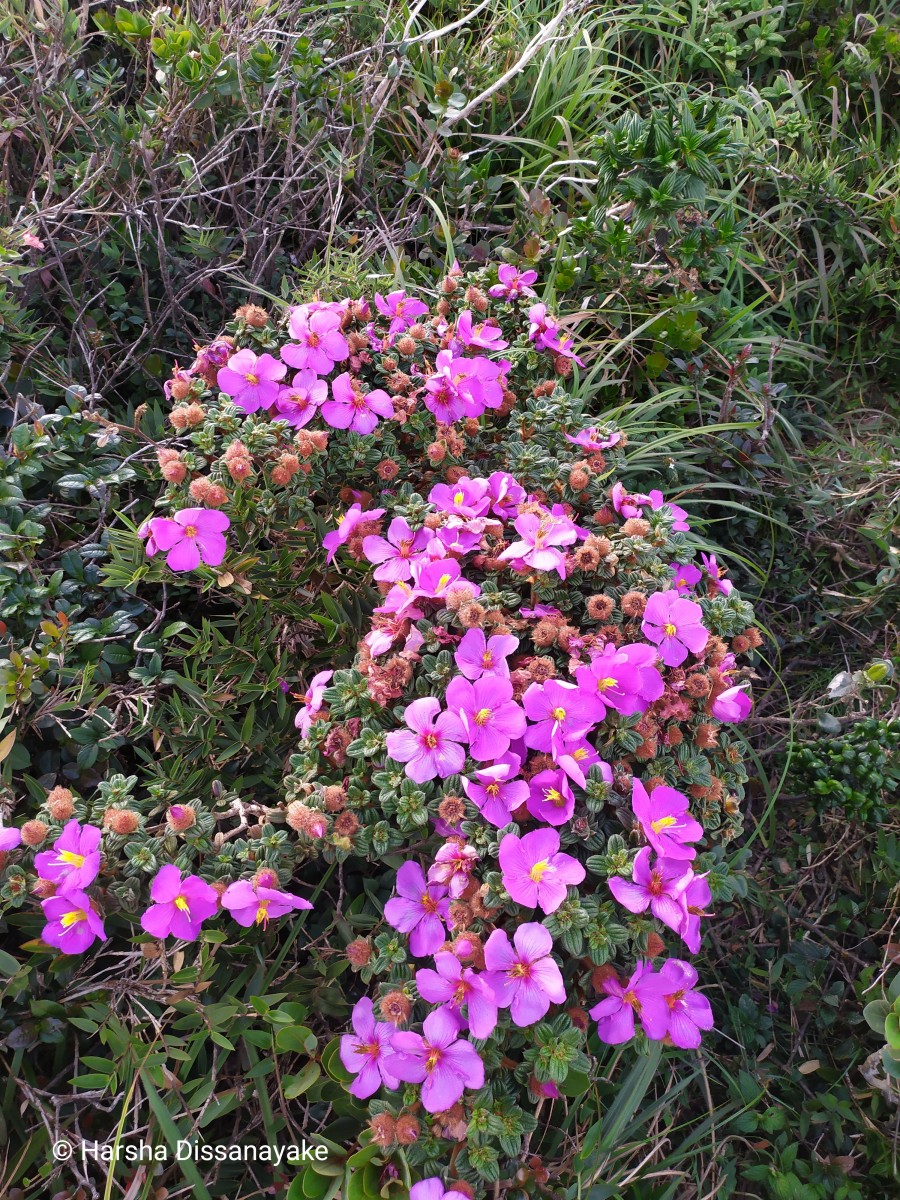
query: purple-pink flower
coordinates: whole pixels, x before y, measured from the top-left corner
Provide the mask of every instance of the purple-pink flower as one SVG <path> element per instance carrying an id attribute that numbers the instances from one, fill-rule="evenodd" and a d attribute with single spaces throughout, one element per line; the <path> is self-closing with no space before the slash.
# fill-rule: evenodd
<path id="1" fill-rule="evenodd" d="M 199 936 L 203 922 L 217 913 L 218 899 L 215 889 L 196 875 L 190 874 L 182 878 L 182 872 L 173 864 L 167 864 L 158 871 L 151 885 L 150 894 L 153 902 L 141 917 L 141 927 L 153 936 L 161 939 L 171 935 L 185 941 L 195 941 Z"/>
<path id="2" fill-rule="evenodd" d="M 672 563 L 669 568 L 673 571 L 673 587 L 681 596 L 693 590 L 695 584 L 701 580 L 702 572 L 694 564 L 682 564 Z"/>
<path id="3" fill-rule="evenodd" d="M 567 518 L 557 516 L 548 512 L 540 514 L 529 512 L 518 516 L 514 522 L 514 527 L 520 538 L 512 543 L 498 556 L 502 560 L 518 560 L 536 570 L 547 572 L 556 570 L 562 579 L 566 579 L 566 558 L 558 547 L 572 545 L 578 538 L 578 532 L 573 522 Z"/>
<path id="4" fill-rule="evenodd" d="M 229 911 L 237 923 L 247 928 L 255 924 L 267 928 L 269 920 L 278 918 L 289 912 L 300 909 L 310 910 L 313 906 L 309 901 L 279 888 L 274 873 L 269 873 L 272 879 L 268 884 L 258 881 L 240 880 L 229 885 L 221 897 L 222 907 Z"/>
<path id="5" fill-rule="evenodd" d="M 712 915 L 707 909 L 712 899 L 711 892 L 706 875 L 693 875 L 687 887 L 680 896 L 680 902 L 682 909 L 682 922 L 678 932 L 691 953 L 698 954 L 701 944 L 701 919 Z"/>
<path id="6" fill-rule="evenodd" d="M 514 266 L 510 264 L 502 264 L 498 270 L 498 284 L 491 286 L 488 290 L 490 296 L 496 299 L 505 299 L 511 301 L 523 296 L 534 297 L 536 294 L 530 285 L 537 280 L 537 271 L 532 270 L 520 271 Z"/>
<path id="7" fill-rule="evenodd" d="M 325 535 L 322 542 L 323 547 L 327 550 L 327 562 L 332 562 L 339 546 L 349 541 L 358 525 L 364 521 L 373 521 L 384 514 L 385 508 L 378 508 L 364 512 L 360 503 L 354 503 L 346 513 L 340 518 L 336 529 Z"/>
<path id="8" fill-rule="evenodd" d="M 447 687 L 446 700 L 448 710 L 456 716 L 464 729 L 471 757 L 479 762 L 496 760 L 509 749 L 511 741 L 522 736 L 526 727 L 525 713 L 513 699 L 513 686 L 509 679 L 494 675 L 485 675 L 473 682 L 457 675 Z"/>
<path id="9" fill-rule="evenodd" d="M 468 520 L 483 516 L 490 507 L 489 485 L 486 479 L 473 479 L 465 476 L 453 484 L 437 484 L 431 490 L 428 497 L 429 503 L 439 511 Z"/>
<path id="10" fill-rule="evenodd" d="M 397 895 L 387 901 L 384 912 L 385 918 L 392 927 L 409 935 L 409 948 L 413 957 L 423 957 L 434 954 L 446 940 L 447 931 L 445 922 L 449 924 L 449 901 L 447 897 L 447 888 L 439 884 L 427 882 L 421 867 L 416 863 L 408 861 L 401 866 L 397 873 L 395 884 Z"/>
<path id="11" fill-rule="evenodd" d="M 521 837 L 509 833 L 500 842 L 499 857 L 504 887 L 514 901 L 528 908 L 540 907 L 546 915 L 556 911 L 567 897 L 567 886 L 580 884 L 585 878 L 585 868 L 573 857 L 560 851 L 560 838 L 555 829 L 537 829 Z"/>
<path id="12" fill-rule="evenodd" d="M 447 886 L 451 899 L 459 898 L 467 888 L 470 875 L 480 857 L 474 847 L 457 838 L 445 842 L 439 849 L 434 862 L 429 869 L 428 876 L 429 882 Z"/>
<path id="13" fill-rule="evenodd" d="M 217 372 L 217 384 L 219 389 L 231 397 L 235 405 L 248 414 L 271 407 L 279 394 L 279 382 L 286 375 L 286 367 L 267 352 L 259 356 L 249 349 L 243 349 L 229 357 L 227 365 Z"/>
<path id="14" fill-rule="evenodd" d="M 333 400 L 322 402 L 321 415 L 325 422 L 333 428 L 346 429 L 361 435 L 370 434 L 376 427 L 380 418 L 389 418 L 394 416 L 394 406 L 388 393 L 380 389 L 364 392 L 361 385 L 345 371 L 333 380 L 331 387 Z"/>
<path id="15" fill-rule="evenodd" d="M 645 711 L 651 702 L 663 695 L 664 681 L 655 666 L 657 655 L 654 649 L 644 644 L 636 644 L 620 647 L 608 643 L 598 652 L 592 653 L 590 664 L 576 669 L 575 676 L 581 691 L 594 695 L 600 706 L 600 719 L 605 715 L 608 707 L 627 715 Z"/>
<path id="16" fill-rule="evenodd" d="M 525 922 L 515 929 L 512 945 L 505 930 L 494 929 L 484 946 L 486 978 L 494 993 L 499 1007 L 508 1007 L 513 1024 L 523 1027 L 533 1024 L 544 1016 L 552 1003 L 565 1003 L 566 993 L 559 966 L 551 956 L 552 936 L 542 924 Z"/>
<path id="17" fill-rule="evenodd" d="M 94 880 L 99 872 L 101 857 L 99 849 L 102 830 L 90 825 L 81 825 L 76 819 L 67 822 L 51 849 L 38 853 L 34 861 L 35 869 L 40 878 L 56 883 L 59 890 L 80 892 Z"/>
<path id="18" fill-rule="evenodd" d="M 374 299 L 376 307 L 383 316 L 390 318 L 389 334 L 399 334 L 416 324 L 419 318 L 428 313 L 428 306 L 422 301 L 408 297 L 403 289 L 389 293 L 386 298 L 377 292 Z"/>
<path id="19" fill-rule="evenodd" d="M 427 967 L 416 971 L 416 986 L 421 997 L 430 1003 L 444 1005 L 463 1025 L 462 1006 L 466 1005 L 466 1021 L 473 1037 L 480 1039 L 490 1036 L 497 1023 L 497 1002 L 486 978 L 463 966 L 452 952 L 440 952 L 435 955 L 435 971 Z"/>
<path id="20" fill-rule="evenodd" d="M 501 350 L 507 347 L 509 343 L 503 339 L 502 332 L 499 327 L 488 322 L 475 324 L 472 312 L 465 309 L 458 317 L 455 330 L 457 339 L 466 347 L 474 347 L 491 350 Z"/>
<path id="21" fill-rule="evenodd" d="M 701 552 L 701 557 L 709 579 L 717 591 L 726 596 L 733 591 L 733 583 L 725 577 L 726 568 L 719 566 L 715 555 L 707 555 Z"/>
<path id="22" fill-rule="evenodd" d="M 598 698 L 594 688 L 583 688 L 575 684 L 550 678 L 543 684 L 532 683 L 524 693 L 522 702 L 529 720 L 534 723 L 526 730 L 525 741 L 529 747 L 544 752 L 551 752 L 556 742 L 581 736 L 605 716 L 605 707 Z"/>
<path id="23" fill-rule="evenodd" d="M 521 760 L 515 755 L 506 755 L 505 760 L 486 766 L 475 771 L 475 781 L 463 777 L 462 784 L 465 794 L 479 810 L 484 819 L 498 828 L 503 828 L 510 822 L 512 813 L 529 798 L 529 783 L 516 777 Z"/>
<path id="24" fill-rule="evenodd" d="M 490 511 L 505 521 L 516 515 L 518 507 L 526 498 L 526 492 L 513 476 L 506 472 L 498 471 L 492 473 L 488 478 L 489 495 L 491 499 Z"/>
<path id="25" fill-rule="evenodd" d="M 146 547 L 147 555 L 151 556 L 158 551 L 167 551 L 166 564 L 172 571 L 181 572 L 194 570 L 202 563 L 214 567 L 220 565 L 224 559 L 227 547 L 224 531 L 228 529 L 231 523 L 229 517 L 223 512 L 211 509 L 190 508 L 177 511 L 172 518 L 153 518 L 147 523 L 151 535 Z"/>
<path id="26" fill-rule="evenodd" d="M 592 453 L 596 453 L 612 447 L 621 440 L 621 433 L 616 431 L 606 434 L 600 431 L 595 427 L 587 427 L 574 436 L 565 433 L 566 439 L 572 443 L 578 445 Z"/>
<path id="27" fill-rule="evenodd" d="M 349 355 L 349 349 L 345 338 L 340 330 L 341 317 L 339 313 L 328 309 L 310 311 L 307 305 L 292 310 L 289 321 L 289 332 L 294 341 L 281 347 L 281 357 L 289 366 L 323 375 L 328 374 L 337 362 L 343 362 Z"/>
<path id="28" fill-rule="evenodd" d="M 4 853 L 15 849 L 21 844 L 21 833 L 19 829 L 14 827 L 5 827 L 0 824 L 0 853 Z"/>
<path id="29" fill-rule="evenodd" d="M 752 708 L 752 700 L 742 684 L 730 688 L 721 693 L 712 700 L 710 708 L 712 714 L 717 720 L 727 723 L 735 723 L 745 720 Z"/>
<path id="30" fill-rule="evenodd" d="M 373 1002 L 369 997 L 363 997 L 353 1007 L 351 1020 L 353 1033 L 342 1035 L 340 1045 L 340 1059 L 345 1068 L 357 1077 L 348 1085 L 348 1091 L 359 1099 L 368 1099 L 383 1085 L 389 1089 L 396 1090 L 399 1086 L 399 1081 L 385 1065 L 388 1058 L 393 1052 L 392 1040 L 395 1030 L 390 1024 L 375 1021 Z"/>
<path id="31" fill-rule="evenodd" d="M 328 399 L 328 385 L 324 380 L 320 379 L 310 370 L 301 370 L 295 375 L 291 384 L 284 386 L 279 390 L 275 403 L 278 419 L 283 420 L 295 428 L 302 428 L 312 420 L 318 408 Z"/>
<path id="32" fill-rule="evenodd" d="M 402 1081 L 422 1084 L 421 1098 L 424 1108 L 431 1113 L 444 1112 L 460 1100 L 466 1088 L 477 1089 L 484 1085 L 484 1065 L 476 1050 L 468 1041 L 459 1038 L 459 1025 L 453 1015 L 444 1009 L 438 1009 L 425 1018 L 422 1035 L 412 1032 L 398 1032 L 393 1035 L 394 1053 L 387 1058 L 385 1065 L 388 1071 Z"/>
<path id="33" fill-rule="evenodd" d="M 411 560 L 424 550 L 430 539 L 430 532 L 424 528 L 414 532 L 404 518 L 396 517 L 391 521 L 386 538 L 375 535 L 366 536 L 363 541 L 363 552 L 369 562 L 379 564 L 374 571 L 374 579 L 394 582 L 409 579 L 412 574 Z"/>
<path id="34" fill-rule="evenodd" d="M 703 613 L 699 604 L 681 597 L 673 589 L 652 594 L 647 601 L 642 620 L 642 631 L 646 638 L 658 646 L 660 655 L 667 666 L 680 666 L 690 653 L 700 654 L 706 646 L 709 635 L 702 623 Z"/>
<path id="35" fill-rule="evenodd" d="M 656 918 L 675 932 L 680 932 L 685 918 L 681 897 L 694 877 L 693 872 L 683 859 L 656 858 L 655 862 L 651 863 L 653 851 L 649 845 L 639 851 L 634 860 L 631 881 L 617 876 L 608 880 L 610 889 L 617 901 L 632 913 L 642 913 L 649 909 Z"/>
<path id="36" fill-rule="evenodd" d="M 657 786 L 649 795 L 639 778 L 634 777 L 632 791 L 632 809 L 648 842 L 660 856 L 674 859 L 689 860 L 695 858 L 696 850 L 688 844 L 703 837 L 703 827 L 689 815 L 689 801 L 686 796 L 672 788 L 664 785 Z"/>
<path id="37" fill-rule="evenodd" d="M 102 919 L 93 907 L 90 897 L 80 889 L 62 891 L 42 901 L 42 907 L 47 923 L 41 933 L 42 941 L 68 954 L 77 954 L 86 951 L 96 939 L 106 940 L 106 934 Z"/>
<path id="38" fill-rule="evenodd" d="M 672 1044 L 682 1049 L 697 1048 L 701 1042 L 701 1031 L 708 1031 L 715 1025 L 712 1010 L 707 997 L 694 989 L 698 979 L 697 971 L 688 963 L 678 959 L 668 959 L 659 970 L 657 978 L 663 989 L 663 999 L 668 1011 L 667 1035 Z"/>
<path id="39" fill-rule="evenodd" d="M 665 1037 L 669 1020 L 669 1010 L 663 995 L 666 985 L 650 963 L 639 962 L 630 979 L 624 985 L 613 975 L 604 980 L 601 988 L 608 995 L 590 1010 L 590 1015 L 598 1022 L 598 1035 L 603 1042 L 614 1046 L 631 1040 L 635 1032 L 635 1017 L 639 1019 L 647 1036 L 656 1041 Z"/>
<path id="40" fill-rule="evenodd" d="M 459 743 L 467 741 L 468 735 L 457 714 L 450 711 L 440 712 L 440 701 L 433 697 L 424 697 L 409 703 L 403 715 L 408 729 L 389 732 L 386 739 L 387 752 L 392 759 L 406 764 L 406 775 L 418 783 L 424 783 L 436 777 L 445 778 L 462 770 L 465 762 L 465 752 Z"/>
<path id="41" fill-rule="evenodd" d="M 555 826 L 560 826 L 572 817 L 575 805 L 574 795 L 563 770 L 546 769 L 533 776 L 529 783 L 528 811 L 537 820 Z"/>
<path id="42" fill-rule="evenodd" d="M 412 1185 L 409 1191 L 410 1200 L 469 1200 L 468 1194 L 454 1189 L 445 1190 L 443 1183 L 439 1177 L 433 1176 Z"/>
<path id="43" fill-rule="evenodd" d="M 511 634 L 504 635 L 496 634 L 487 639 L 483 630 L 479 628 L 471 628 L 464 634 L 454 655 L 454 660 L 461 673 L 469 680 L 474 681 L 485 675 L 491 675 L 508 678 L 510 673 L 507 658 L 519 647 L 519 639 Z"/>
<path id="44" fill-rule="evenodd" d="M 295 727 L 299 730 L 303 738 L 307 738 L 315 716 L 321 709 L 323 705 L 325 692 L 334 672 L 329 670 L 319 672 L 312 678 L 308 690 L 304 695 L 297 697 L 304 705 L 297 713 L 295 717 Z"/>

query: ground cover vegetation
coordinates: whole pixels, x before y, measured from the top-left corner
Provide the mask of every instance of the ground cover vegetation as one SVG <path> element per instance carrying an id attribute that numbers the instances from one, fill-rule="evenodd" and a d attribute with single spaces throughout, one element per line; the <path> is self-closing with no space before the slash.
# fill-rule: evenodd
<path id="1" fill-rule="evenodd" d="M 2 8 L 0 359 L 3 393 L 0 595 L 0 1053 L 5 1069 L 0 1190 L 16 1196 L 112 1195 L 483 1196 L 882 1198 L 895 1190 L 898 1095 L 897 781 L 898 201 L 898 22 L 890 6 L 831 3 L 520 4 L 76 6 L 6 2 Z M 178 1140 L 286 1144 L 305 1137 L 329 1148 L 326 1164 L 176 1161 Z M 165 1147 L 159 1163 L 53 1161 L 57 1140 Z M 569 890 L 546 892 L 551 867 Z"/>

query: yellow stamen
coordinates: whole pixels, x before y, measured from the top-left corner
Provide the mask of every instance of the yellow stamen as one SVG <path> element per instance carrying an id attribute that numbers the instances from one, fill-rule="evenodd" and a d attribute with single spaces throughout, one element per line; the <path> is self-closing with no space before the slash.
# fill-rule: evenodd
<path id="1" fill-rule="evenodd" d="M 438 589 L 446 587 L 450 580 L 450 576 L 447 574 L 441 576 L 438 582 Z"/>
<path id="2" fill-rule="evenodd" d="M 85 856 L 72 851 L 63 850 L 59 852 L 58 859 L 64 863 L 75 868 L 81 868 L 85 862 Z"/>
<path id="3" fill-rule="evenodd" d="M 551 714 L 556 721 L 561 721 L 565 719 L 566 715 L 566 710 L 560 706 L 552 710 Z"/>
<path id="4" fill-rule="evenodd" d="M 245 375 L 246 382 L 252 386 L 256 386 L 259 382 L 259 377 L 253 373 L 249 373 Z"/>
<path id="5" fill-rule="evenodd" d="M 189 904 L 187 900 L 183 895 L 180 895 L 175 898 L 174 903 L 175 907 L 181 911 L 190 914 Z"/>
<path id="6" fill-rule="evenodd" d="M 500 784 L 495 782 L 486 786 L 485 790 L 487 795 L 493 798 L 497 797 L 500 793 Z"/>
<path id="7" fill-rule="evenodd" d="M 670 637 L 675 636 L 676 632 L 676 625 L 668 623 L 663 626 L 663 628 L 665 635 Z"/>
<path id="8" fill-rule="evenodd" d="M 662 830 L 677 825 L 677 819 L 673 816 L 665 816 L 651 822 L 651 828 L 654 833 L 658 833 Z"/>
<path id="9" fill-rule="evenodd" d="M 610 677 L 598 679 L 597 686 L 598 691 L 602 692 L 616 685 L 616 679 Z"/>
<path id="10" fill-rule="evenodd" d="M 81 921 L 86 920 L 86 912 L 82 909 L 75 909 L 62 915 L 60 922 L 63 928 L 67 930 Z"/>
<path id="11" fill-rule="evenodd" d="M 269 919 L 268 909 L 270 902 L 268 899 L 259 901 L 255 922 L 257 925 L 262 924 L 266 929 Z"/>
<path id="12" fill-rule="evenodd" d="M 422 739 L 426 747 L 431 750 L 436 749 L 439 743 L 439 740 L 436 734 L 432 733 L 428 733 L 423 735 Z"/>
<path id="13" fill-rule="evenodd" d="M 430 1073 L 435 1069 L 441 1057 L 441 1053 L 439 1049 L 433 1049 L 429 1055 L 425 1063 L 426 1071 Z"/>
<path id="14" fill-rule="evenodd" d="M 185 527 L 185 536 L 191 539 L 196 538 L 198 531 L 196 526 L 190 525 Z"/>
<path id="15" fill-rule="evenodd" d="M 544 794 L 546 800 L 556 807 L 560 808 L 565 806 L 566 800 L 562 793 L 558 790 L 554 788 L 548 788 Z"/>
<path id="16" fill-rule="evenodd" d="M 487 649 L 482 656 L 482 664 L 484 668 L 488 668 L 492 666 L 494 661 L 493 653 Z"/>
<path id="17" fill-rule="evenodd" d="M 482 708 L 475 713 L 474 718 L 475 725 L 481 726 L 485 725 L 490 719 L 493 711 L 488 708 Z"/>
<path id="18" fill-rule="evenodd" d="M 460 491 L 454 495 L 454 502 L 456 505 L 460 505 L 464 502 L 465 496 L 464 492 Z"/>
<path id="19" fill-rule="evenodd" d="M 531 971 L 530 963 L 517 962 L 507 973 L 508 978 L 513 978 L 526 979 L 530 977 Z"/>
<path id="20" fill-rule="evenodd" d="M 537 883 L 541 881 L 544 875 L 549 868 L 549 860 L 541 860 L 533 865 L 530 870 L 529 875 L 530 879 Z"/>
<path id="21" fill-rule="evenodd" d="M 627 1004 L 632 1007 L 635 1012 L 640 1012 L 641 1008 L 641 1004 L 639 999 L 633 990 L 628 990 L 623 997 L 623 1001 Z"/>

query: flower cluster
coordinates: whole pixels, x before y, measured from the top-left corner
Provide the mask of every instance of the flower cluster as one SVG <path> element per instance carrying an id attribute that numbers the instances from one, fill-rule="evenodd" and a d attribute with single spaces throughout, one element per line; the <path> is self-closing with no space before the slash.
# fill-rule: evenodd
<path id="1" fill-rule="evenodd" d="M 138 917 L 143 930 L 159 940 L 171 936 L 184 941 L 197 941 L 204 923 L 225 909 L 240 926 L 267 925 L 269 921 L 296 910 L 313 908 L 310 902 L 280 887 L 277 873 L 263 868 L 250 878 L 215 886 L 192 873 L 185 874 L 177 865 L 167 864 L 158 869 L 149 886 L 149 904 Z M 37 877 L 33 890 L 40 898 L 45 921 L 41 936 L 43 942 L 69 955 L 83 953 L 98 941 L 108 940 L 100 903 L 89 891 L 101 872 L 103 829 L 73 818 L 67 820 L 50 848 L 34 854 L 34 867 Z M 18 848 L 23 842 L 22 830 L 0 829 L 0 852 Z M 23 828 L 28 842 L 45 842 L 49 828 L 41 821 L 31 821 Z M 184 820 L 185 808 L 173 805 L 168 814 L 169 826 Z M 69 796 L 65 789 L 54 789 Z M 114 821 L 107 826 L 114 831 Z"/>
<path id="2" fill-rule="evenodd" d="M 248 514 L 281 506 L 309 513 L 308 498 L 319 484 L 331 482 L 324 457 L 336 444 L 351 466 L 345 482 L 358 473 L 362 488 L 370 488 L 373 470 L 385 483 L 399 474 L 402 462 L 453 463 L 482 435 L 485 419 L 502 419 L 510 413 L 535 362 L 543 362 L 562 379 L 581 361 L 572 350 L 572 341 L 543 303 L 522 307 L 534 296 L 535 272 L 505 264 L 488 274 L 498 282 L 465 276 L 456 264 L 441 284 L 439 298 L 429 303 L 400 289 L 366 298 L 317 299 L 292 306 L 278 319 L 253 304 L 240 308 L 228 333 L 199 349 L 191 366 L 177 367 L 165 386 L 176 438 L 158 448 L 159 471 L 170 488 L 160 505 L 180 507 L 169 516 L 152 517 L 139 528 L 149 558 L 164 551 L 167 568 L 176 572 L 221 566 L 226 556 L 225 531 Z M 391 578 L 404 554 L 402 526 L 388 534 L 382 578 Z M 410 452 L 410 437 L 420 439 L 420 448 Z M 379 447 L 380 459 L 372 460 L 369 447 Z"/>
<path id="3" fill-rule="evenodd" d="M 702 923 L 714 914 L 709 869 L 698 869 L 698 843 L 714 863 L 713 841 L 733 834 L 742 779 L 739 751 L 726 732 L 751 706 L 735 653 L 760 643 L 749 613 L 713 559 L 694 567 L 688 513 L 656 492 L 630 495 L 616 483 L 587 522 L 573 503 L 551 502 L 506 471 L 483 476 L 452 471 L 426 498 L 401 490 L 390 511 L 360 507 L 327 537 L 329 551 L 370 563 L 382 594 L 352 670 L 317 677 L 299 722 L 305 741 L 288 786 L 338 767 L 342 772 L 338 810 L 307 786 L 304 808 L 320 817 L 303 830 L 327 855 L 368 854 L 380 860 L 433 827 L 430 857 L 403 859 L 383 915 L 390 932 L 349 946 L 350 961 L 368 978 L 385 975 L 379 1000 L 359 1000 L 341 1050 L 353 1095 L 366 1100 L 383 1089 L 435 1116 L 435 1131 L 468 1124 L 496 1097 L 486 1080 L 499 1061 L 515 1063 L 532 1096 L 555 1096 L 569 1069 L 583 1058 L 589 1009 L 598 1043 L 621 1044 L 636 1035 L 682 1048 L 696 1047 L 714 1020 L 692 965 L 666 950 L 673 934 L 682 954 L 698 952 Z M 581 449 L 615 445 L 615 432 L 591 427 L 568 438 Z M 535 1052 L 521 1031 L 536 1029 L 539 1044 L 556 1046 L 565 1062 Z M 624 972 L 611 961 L 630 942 L 638 960 Z M 602 997 L 591 1005 L 588 986 Z"/>

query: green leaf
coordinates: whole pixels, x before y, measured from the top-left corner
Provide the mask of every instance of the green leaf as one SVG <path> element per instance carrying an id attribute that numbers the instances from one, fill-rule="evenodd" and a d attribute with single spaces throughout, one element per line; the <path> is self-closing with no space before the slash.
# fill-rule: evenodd
<path id="1" fill-rule="evenodd" d="M 885 1001 L 881 1000 L 877 1000 L 866 1004 L 863 1010 L 863 1014 L 864 1018 L 872 1030 L 881 1035 L 884 1035 L 885 1023 L 885 1019 L 890 1011 L 890 1005 Z"/>

